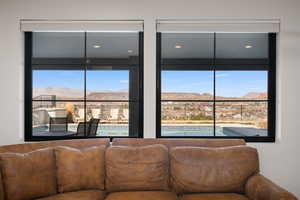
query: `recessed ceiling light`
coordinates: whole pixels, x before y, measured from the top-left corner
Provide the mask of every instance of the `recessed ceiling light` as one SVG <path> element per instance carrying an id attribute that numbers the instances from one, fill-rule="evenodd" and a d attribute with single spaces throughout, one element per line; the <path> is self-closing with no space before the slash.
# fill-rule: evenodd
<path id="1" fill-rule="evenodd" d="M 133 50 L 128 50 L 128 53 L 133 53 Z"/>
<path id="2" fill-rule="evenodd" d="M 93 45 L 94 48 L 101 48 L 101 45 Z"/>
<path id="3" fill-rule="evenodd" d="M 245 48 L 248 49 L 252 48 L 252 45 L 245 45 Z"/>
<path id="4" fill-rule="evenodd" d="M 179 49 L 183 48 L 183 46 L 178 44 L 174 46 L 174 48 Z"/>

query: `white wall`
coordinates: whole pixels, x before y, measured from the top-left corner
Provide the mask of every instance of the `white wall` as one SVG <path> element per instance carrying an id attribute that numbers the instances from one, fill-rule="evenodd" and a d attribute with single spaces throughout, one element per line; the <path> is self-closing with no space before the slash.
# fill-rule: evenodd
<path id="1" fill-rule="evenodd" d="M 264 143 L 250 144 L 257 147 L 260 153 L 262 173 L 300 197 L 300 132 L 300 94 L 299 90 L 300 80 L 300 11 L 300 0 L 188 0 L 111 0 L 107 1 L 101 0 L 53 0 L 49 1 L 43 0 L 0 0 L 0 112 L 0 145 L 22 142 L 22 137 L 24 133 L 23 124 L 23 38 L 19 28 L 19 19 L 68 19 L 86 20 L 125 19 L 141 19 L 145 21 L 145 137 L 155 137 L 155 19 L 192 19 L 215 18 L 260 19 L 281 19 L 281 31 L 278 43 L 278 125 L 277 134 L 279 138 L 276 143 L 268 144 Z"/>

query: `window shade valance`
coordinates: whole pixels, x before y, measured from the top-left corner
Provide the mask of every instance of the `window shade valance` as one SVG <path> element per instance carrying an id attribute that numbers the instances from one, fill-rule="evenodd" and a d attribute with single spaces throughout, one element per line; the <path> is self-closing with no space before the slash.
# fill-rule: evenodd
<path id="1" fill-rule="evenodd" d="M 280 20 L 196 20 L 188 21 L 166 20 L 157 20 L 157 31 L 160 32 L 192 32 L 223 32 L 242 33 L 246 32 L 257 33 L 266 33 L 271 32 L 276 33 L 280 31 Z"/>
<path id="2" fill-rule="evenodd" d="M 52 32 L 58 31 L 62 32 L 63 31 L 91 31 L 116 32 L 120 31 L 125 32 L 134 32 L 143 31 L 143 21 L 41 21 L 25 20 L 21 20 L 20 27 L 21 25 L 21 31 L 25 31 L 23 32 L 30 31 L 34 32 L 43 31 L 54 31 Z"/>

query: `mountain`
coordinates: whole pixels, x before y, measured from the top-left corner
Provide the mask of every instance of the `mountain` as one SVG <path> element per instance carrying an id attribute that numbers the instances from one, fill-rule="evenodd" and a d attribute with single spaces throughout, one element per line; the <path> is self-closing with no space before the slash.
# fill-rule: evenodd
<path id="1" fill-rule="evenodd" d="M 173 100 L 171 99 L 182 100 L 198 100 L 200 99 L 205 100 L 212 99 L 213 97 L 211 94 L 207 93 L 199 94 L 201 93 L 172 93 L 166 92 L 168 93 L 162 93 L 162 99 L 166 99 Z"/>
<path id="2" fill-rule="evenodd" d="M 79 89 L 73 89 L 61 87 L 48 87 L 46 88 L 33 88 L 33 98 L 37 98 L 41 96 L 51 95 L 55 95 L 57 100 L 58 99 L 74 99 L 83 98 L 84 94 L 84 91 Z M 110 100 L 119 99 L 128 99 L 128 89 L 122 89 L 124 90 L 116 91 L 105 90 L 101 91 L 87 91 L 87 95 L 86 93 L 88 99 L 99 100 L 112 99 Z"/>
<path id="3" fill-rule="evenodd" d="M 267 93 L 261 93 L 253 92 L 249 92 L 251 93 L 247 93 L 247 94 L 243 96 L 243 98 L 256 99 L 266 99 L 267 97 Z"/>
<path id="4" fill-rule="evenodd" d="M 117 92 L 91 92 L 91 93 L 87 95 L 87 99 L 98 100 L 128 100 L 128 92 L 123 91 L 119 91 Z"/>
<path id="5" fill-rule="evenodd" d="M 36 97 L 46 95 L 55 95 L 57 99 L 74 99 L 83 98 L 84 94 L 83 90 L 77 89 L 73 89 L 61 87 L 50 87 L 46 88 L 33 88 L 33 96 Z M 128 100 L 128 89 L 121 89 L 123 90 L 115 91 L 106 90 L 100 91 L 87 91 L 87 99 L 98 100 Z M 167 92 L 162 94 L 162 99 L 175 100 L 213 100 L 213 95 L 206 93 L 185 93 Z M 224 100 L 229 99 L 267 99 L 267 93 L 250 92 L 245 95 L 241 97 L 224 97 L 218 96 L 215 98 Z"/>
<path id="6" fill-rule="evenodd" d="M 33 88 L 33 97 L 36 97 L 46 95 L 56 95 L 57 97 L 64 98 L 74 98 L 83 97 L 84 95 L 83 90 L 76 89 L 72 89 L 61 87 L 48 87 L 46 88 Z"/>

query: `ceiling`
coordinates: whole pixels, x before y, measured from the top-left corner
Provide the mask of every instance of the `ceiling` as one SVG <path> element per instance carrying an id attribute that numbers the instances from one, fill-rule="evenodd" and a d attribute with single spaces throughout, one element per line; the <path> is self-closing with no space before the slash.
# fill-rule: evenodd
<path id="1" fill-rule="evenodd" d="M 214 33 L 162 33 L 162 58 L 214 58 Z M 216 33 L 216 58 L 268 58 L 268 34 L 264 33 Z M 80 58 L 84 57 L 85 33 L 74 32 L 62 33 L 41 32 L 41 33 L 33 33 L 33 57 L 62 58 Z M 89 32 L 87 35 L 86 47 L 87 45 L 87 57 L 100 58 L 127 58 L 130 56 L 138 56 L 138 33 L 103 33 Z"/>

